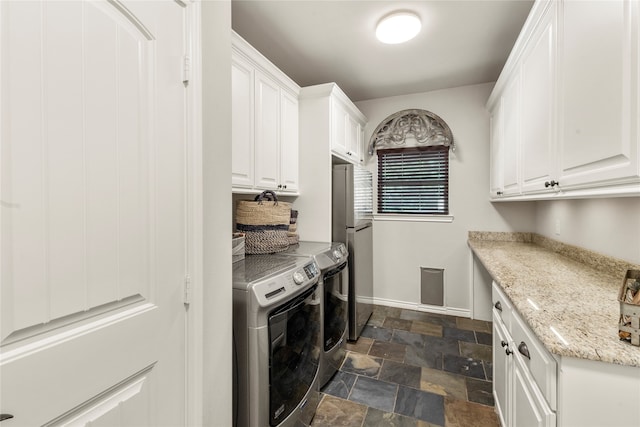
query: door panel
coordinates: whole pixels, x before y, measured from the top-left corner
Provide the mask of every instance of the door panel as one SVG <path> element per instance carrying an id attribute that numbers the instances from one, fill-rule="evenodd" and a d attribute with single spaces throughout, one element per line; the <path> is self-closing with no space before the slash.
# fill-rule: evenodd
<path id="1" fill-rule="evenodd" d="M 255 186 L 261 189 L 277 189 L 280 165 L 279 150 L 279 139 L 280 135 L 279 122 L 280 89 L 276 81 L 256 70 L 255 85 Z"/>
<path id="2" fill-rule="evenodd" d="M 92 420 L 97 425 L 183 424 L 184 420 L 184 307 L 181 296 L 186 270 L 185 166 L 184 86 L 182 76 L 185 7 L 173 1 L 131 2 L 109 1 L 90 2 L 0 2 L 1 66 L 0 106 L 2 122 L 1 161 L 1 317 L 0 338 L 1 412 L 15 415 L 12 425 L 83 425 Z"/>
<path id="3" fill-rule="evenodd" d="M 561 4 L 563 30 L 561 47 L 562 67 L 560 79 L 560 155 L 560 175 L 558 179 L 564 188 L 609 180 L 621 180 L 639 177 L 638 134 L 638 65 L 637 60 L 638 38 L 638 15 L 637 2 L 617 0 L 613 1 L 595 1 L 565 2 Z"/>
<path id="4" fill-rule="evenodd" d="M 521 143 L 522 193 L 528 193 L 545 190 L 545 182 L 550 181 L 555 172 L 555 155 L 554 120 L 555 106 L 553 98 L 554 94 L 555 60 L 555 35 L 556 29 L 554 8 L 552 4 L 542 19 L 541 30 L 534 35 L 523 57 L 521 68 L 522 90 L 521 123 L 522 133 Z"/>
<path id="5" fill-rule="evenodd" d="M 283 189 L 290 192 L 298 191 L 298 180 L 299 172 L 298 168 L 299 160 L 299 151 L 298 102 L 296 98 L 281 89 L 280 103 L 281 113 L 281 127 L 280 162 L 281 166 L 280 171 L 280 184 L 287 186 Z"/>

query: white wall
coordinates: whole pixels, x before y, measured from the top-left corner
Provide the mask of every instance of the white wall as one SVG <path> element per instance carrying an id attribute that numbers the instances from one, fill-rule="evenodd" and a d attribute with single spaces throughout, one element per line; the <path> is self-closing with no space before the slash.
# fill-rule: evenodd
<path id="1" fill-rule="evenodd" d="M 536 223 L 534 231 L 547 237 L 631 262 L 640 264 L 640 197 L 624 198 L 571 200 L 536 202 Z M 556 234 L 556 221 L 559 221 L 559 235 Z"/>
<path id="2" fill-rule="evenodd" d="M 450 158 L 450 212 L 454 217 L 453 223 L 374 221 L 374 298 L 380 303 L 415 305 L 420 303 L 420 267 L 445 268 L 445 305 L 452 314 L 466 315 L 471 308 L 471 254 L 467 244 L 467 233 L 471 230 L 512 231 L 530 231 L 534 229 L 536 209 L 532 202 L 492 203 L 488 202 L 489 190 L 489 117 L 484 105 L 494 84 L 490 83 L 417 94 L 364 101 L 355 103 L 368 119 L 365 135 L 366 142 L 380 122 L 390 115 L 401 110 L 413 108 L 425 109 L 439 115 L 452 129 L 457 149 Z M 367 166 L 375 171 L 377 157 L 367 159 Z"/>
<path id="3" fill-rule="evenodd" d="M 231 232 L 232 224 L 231 177 L 231 0 L 201 1 L 202 13 L 201 25 L 202 37 L 202 96 L 203 220 L 203 234 L 202 289 L 194 294 L 194 298 L 202 298 L 201 327 L 203 348 L 199 360 L 192 361 L 202 366 L 202 375 L 200 393 L 202 400 L 199 412 L 203 415 L 194 425 L 219 426 L 232 426 L 232 305 Z"/>

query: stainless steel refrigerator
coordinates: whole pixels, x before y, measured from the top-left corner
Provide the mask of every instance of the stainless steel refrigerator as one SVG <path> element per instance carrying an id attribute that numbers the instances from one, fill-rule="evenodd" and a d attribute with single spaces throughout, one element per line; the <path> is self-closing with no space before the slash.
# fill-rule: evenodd
<path id="1" fill-rule="evenodd" d="M 332 241 L 345 243 L 349 252 L 349 340 L 356 341 L 373 311 L 373 248 L 372 219 L 373 197 L 372 176 L 371 172 L 363 168 L 349 164 L 333 166 L 332 191 Z"/>

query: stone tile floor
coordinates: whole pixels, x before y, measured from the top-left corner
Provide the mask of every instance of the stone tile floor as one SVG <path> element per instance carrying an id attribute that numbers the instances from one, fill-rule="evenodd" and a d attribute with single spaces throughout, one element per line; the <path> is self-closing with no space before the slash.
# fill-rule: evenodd
<path id="1" fill-rule="evenodd" d="M 341 368 L 322 390 L 321 401 L 313 421 L 312 427 L 393 427 L 499 427 L 492 394 L 492 348 L 491 323 L 487 322 L 376 305 L 373 313 L 358 342 L 347 344 L 347 355 Z"/>

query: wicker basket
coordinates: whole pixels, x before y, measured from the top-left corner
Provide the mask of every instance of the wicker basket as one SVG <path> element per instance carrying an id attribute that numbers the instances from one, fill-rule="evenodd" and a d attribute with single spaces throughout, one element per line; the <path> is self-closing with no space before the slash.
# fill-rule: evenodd
<path id="1" fill-rule="evenodd" d="M 640 284 L 640 270 L 628 270 L 623 281 L 618 298 L 620 305 L 619 335 L 621 340 L 625 340 L 636 346 L 640 346 L 640 292 L 637 288 Z"/>
<path id="2" fill-rule="evenodd" d="M 265 190 L 252 201 L 239 200 L 236 209 L 236 230 L 245 233 L 245 253 L 250 254 L 265 254 L 285 251 L 289 245 L 288 232 L 291 214 L 291 204 L 284 202 L 279 202 L 274 192 Z"/>

